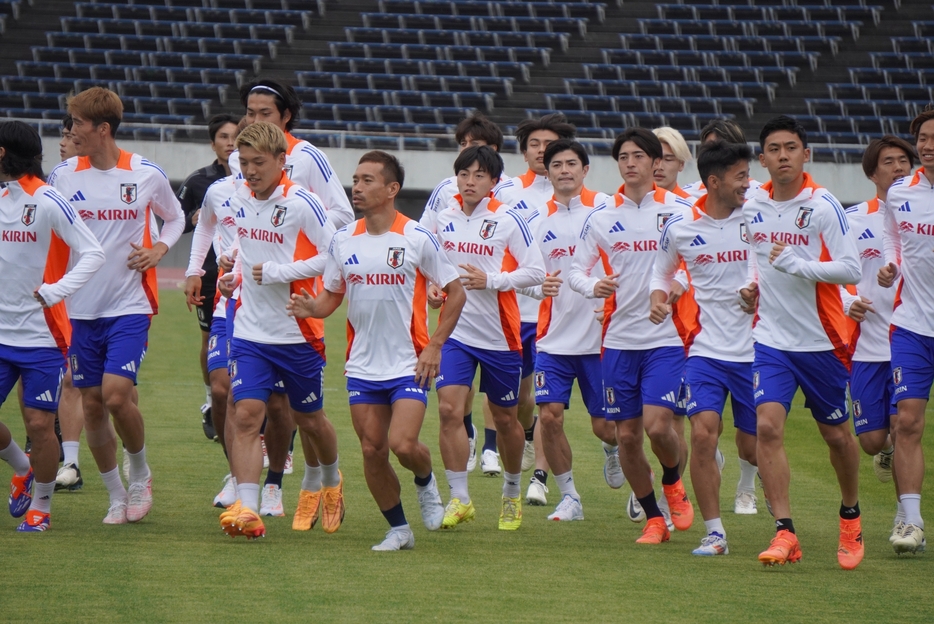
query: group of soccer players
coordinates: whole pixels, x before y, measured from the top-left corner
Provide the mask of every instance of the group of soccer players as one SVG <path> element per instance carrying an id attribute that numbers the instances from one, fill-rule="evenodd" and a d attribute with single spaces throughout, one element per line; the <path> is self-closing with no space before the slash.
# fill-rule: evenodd
<path id="1" fill-rule="evenodd" d="M 862 168 L 877 188 L 876 198 L 847 210 L 803 170 L 810 157 L 805 130 L 792 117 L 775 117 L 761 129 L 759 160 L 771 179 L 762 185 L 748 176 L 754 155 L 738 125 L 720 119 L 705 127 L 697 160 L 700 181 L 681 187 L 676 179 L 691 154 L 681 134 L 670 128 L 625 130 L 611 148 L 624 184 L 612 196 L 585 187 L 589 155 L 561 113 L 521 122 L 515 134 L 529 170 L 511 179 L 502 169 L 503 132 L 483 116 L 471 116 L 455 129 L 461 151 L 416 223 L 395 210 L 405 171 L 396 157 L 376 150 L 362 156 L 352 178 L 351 203 L 324 152 L 292 135 L 302 104 L 288 84 L 262 79 L 240 89 L 245 117 L 215 117 L 209 128 L 217 162 L 188 179 L 176 199 L 161 168 L 118 147 L 114 139 L 123 111 L 116 93 L 95 87 L 69 99 L 70 143 L 75 151 L 42 182 L 40 137 L 24 123 L 0 124 L 3 291 L 0 295 L 0 392 L 5 397 L 21 378 L 23 413 L 33 452 L 28 458 L 0 425 L 0 456 L 14 468 L 9 508 L 25 532 L 48 529 L 59 452 L 54 426 L 63 377 L 79 390 L 87 441 L 109 494 L 108 525 L 140 521 L 153 506 L 143 424 L 134 386 L 158 303 L 154 267 L 187 226 L 194 231 L 185 291 L 189 306 L 198 306 L 206 391 L 205 432 L 220 442 L 231 469 L 215 502 L 226 534 L 253 539 L 265 535 L 264 516 L 283 516 L 282 485 L 296 431 L 305 463 L 293 529 L 337 532 L 345 515 L 337 436 L 323 406 L 324 319 L 346 300 L 348 342 L 345 365 L 351 417 L 362 448 L 366 484 L 391 528 L 374 550 L 404 550 L 415 545 L 388 452 L 413 473 L 422 520 L 427 530 L 451 529 L 476 517 L 467 481 L 478 460 L 472 409 L 477 366 L 485 416 L 481 471 L 504 477 L 499 528 L 514 531 L 522 525 L 521 473 L 534 467 L 525 502 L 546 505 L 550 470 L 561 495 L 551 520 L 583 520 L 564 423 L 575 378 L 605 456 L 604 477 L 610 488 L 632 487 L 626 515 L 645 524 L 637 543 L 658 544 L 693 525 L 694 509 L 681 478 L 688 465 L 706 533 L 694 555 L 726 555 L 729 548 L 719 506 L 722 412 L 730 395 L 741 474 L 733 510 L 740 514 L 756 514 L 755 475 L 759 474 L 777 534 L 758 560 L 769 565 L 798 561 L 802 555 L 791 516 L 783 426 L 799 386 L 826 443 L 841 490 L 839 564 L 852 570 L 863 558 L 857 476 L 859 448 L 874 456 L 878 476 L 895 482 L 898 507 L 891 538 L 896 553 L 925 549 L 920 506 L 924 413 L 934 373 L 931 236 L 934 231 L 934 110 L 925 111 L 910 125 L 916 147 L 889 135 L 868 146 Z M 419 439 L 432 381 L 438 395 L 440 453 L 451 498 L 443 505 L 429 449 Z M 655 475 L 643 449 L 646 434 L 661 470 L 662 497 L 655 494 Z M 126 487 L 115 462 L 118 435 L 128 462 Z M 428 307 L 441 310 L 435 331 L 429 332 Z M 848 424 L 850 392 L 858 445 Z"/>

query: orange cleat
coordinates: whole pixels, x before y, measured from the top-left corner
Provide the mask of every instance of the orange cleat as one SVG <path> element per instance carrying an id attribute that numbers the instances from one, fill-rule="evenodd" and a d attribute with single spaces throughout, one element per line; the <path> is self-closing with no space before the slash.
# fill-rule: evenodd
<path id="1" fill-rule="evenodd" d="M 845 570 L 851 570 L 856 568 L 862 560 L 864 555 L 864 547 L 861 529 L 861 523 L 860 518 L 849 520 L 840 518 L 840 534 L 839 547 L 837 553 L 839 565 Z"/>
<path id="2" fill-rule="evenodd" d="M 339 470 L 340 482 L 336 487 L 326 487 L 322 488 L 323 507 L 322 522 L 322 527 L 325 532 L 330 534 L 336 532 L 340 527 L 344 517 L 345 509 L 343 497 L 343 481 L 342 474 Z"/>
<path id="3" fill-rule="evenodd" d="M 305 490 L 301 490 L 299 496 L 298 504 L 293 519 L 292 530 L 303 531 L 311 530 L 315 525 L 319 517 L 322 494 L 321 490 L 314 492 Z"/>
<path id="4" fill-rule="evenodd" d="M 758 558 L 764 565 L 773 566 L 777 564 L 782 565 L 788 562 L 793 563 L 800 561 L 802 554 L 797 536 L 789 531 L 785 530 L 777 531 L 776 535 L 772 540 L 768 549 L 759 554 Z"/>
<path id="5" fill-rule="evenodd" d="M 263 521 L 256 512 L 244 507 L 236 519 L 236 526 L 239 530 L 239 535 L 245 536 L 249 540 L 260 538 L 265 536 L 265 527 Z"/>
<path id="6" fill-rule="evenodd" d="M 224 532 L 231 537 L 235 537 L 239 534 L 239 530 L 236 525 L 236 520 L 240 513 L 242 506 L 239 499 L 226 508 L 225 511 L 220 514 L 219 518 L 221 527 Z"/>
<path id="7" fill-rule="evenodd" d="M 658 544 L 669 541 L 670 537 L 670 533 L 663 517 L 659 516 L 648 519 L 643 531 L 642 536 L 635 541 L 639 544 Z"/>
<path id="8" fill-rule="evenodd" d="M 694 509 L 686 493 L 682 480 L 680 478 L 675 484 L 669 485 L 663 485 L 663 490 L 670 509 L 671 520 L 677 530 L 682 531 L 686 531 L 691 527 L 694 517 Z"/>

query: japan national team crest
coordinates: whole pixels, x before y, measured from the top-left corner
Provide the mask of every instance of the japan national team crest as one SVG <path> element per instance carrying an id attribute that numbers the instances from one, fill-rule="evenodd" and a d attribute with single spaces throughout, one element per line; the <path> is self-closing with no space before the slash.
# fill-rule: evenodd
<path id="1" fill-rule="evenodd" d="M 391 268 L 396 269 L 400 268 L 404 264 L 405 248 L 401 247 L 390 247 L 388 250 L 387 259 L 387 263 Z"/>
<path id="2" fill-rule="evenodd" d="M 237 364 L 237 360 L 233 359 L 235 360 L 230 360 L 229 365 L 229 374 L 232 379 L 237 377 L 238 368 Z"/>
<path id="3" fill-rule="evenodd" d="M 893 381 L 895 385 L 900 385 L 902 381 L 902 367 L 897 367 L 893 369 Z"/>
<path id="4" fill-rule="evenodd" d="M 137 199 L 137 184 L 133 183 L 122 183 L 120 186 L 120 195 L 121 201 L 126 204 L 134 203 Z"/>
<path id="5" fill-rule="evenodd" d="M 534 381 L 536 388 L 540 389 L 544 387 L 545 383 L 545 373 L 542 371 L 540 371 L 535 373 Z"/>
<path id="6" fill-rule="evenodd" d="M 659 213 L 657 216 L 657 228 L 660 233 L 665 225 L 668 219 L 675 214 L 667 211 L 666 213 Z"/>
<path id="7" fill-rule="evenodd" d="M 754 389 L 758 389 L 759 385 L 760 377 L 759 371 L 754 371 L 753 376 L 753 385 Z"/>
<path id="8" fill-rule="evenodd" d="M 271 222 L 274 227 L 279 227 L 284 223 L 286 216 L 287 208 L 286 206 L 276 205 L 272 213 L 271 218 Z"/>
<path id="9" fill-rule="evenodd" d="M 71 372 L 74 373 L 78 372 L 79 369 L 78 364 L 78 356 L 73 354 L 70 357 Z"/>
<path id="10" fill-rule="evenodd" d="M 605 396 L 607 405 L 615 405 L 615 392 L 613 387 L 609 387 L 605 389 Z"/>
<path id="11" fill-rule="evenodd" d="M 795 220 L 795 224 L 799 229 L 803 229 L 807 228 L 810 224 L 811 217 L 813 212 L 813 208 L 807 208 L 803 207 L 799 209 L 797 216 Z"/>
<path id="12" fill-rule="evenodd" d="M 497 224 L 497 222 L 490 220 L 483 220 L 480 230 L 480 237 L 485 240 L 493 237 Z"/>
<path id="13" fill-rule="evenodd" d="M 860 400 L 856 399 L 858 400 L 853 401 L 852 407 L 853 411 L 854 418 L 859 419 L 862 415 L 862 409 Z"/>
<path id="14" fill-rule="evenodd" d="M 739 224 L 740 226 L 740 237 L 743 242 L 748 244 L 749 240 L 745 222 Z"/>
<path id="15" fill-rule="evenodd" d="M 217 344 L 217 336 L 215 335 L 211 335 L 209 339 L 208 346 L 208 350 L 213 350 L 216 348 Z"/>
<path id="16" fill-rule="evenodd" d="M 293 169 L 293 165 L 286 165 L 283 169 L 283 170 L 288 178 L 291 179 L 292 177 Z"/>
<path id="17" fill-rule="evenodd" d="M 24 225 L 29 226 L 35 221 L 35 218 L 37 206 L 36 204 L 26 204 L 24 208 L 23 214 L 21 220 Z"/>

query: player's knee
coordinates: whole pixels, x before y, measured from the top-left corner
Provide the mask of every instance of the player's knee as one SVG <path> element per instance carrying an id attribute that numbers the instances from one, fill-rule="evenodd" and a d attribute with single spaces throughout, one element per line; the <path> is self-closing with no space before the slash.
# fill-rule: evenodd
<path id="1" fill-rule="evenodd" d="M 459 418 L 462 422 L 463 416 L 463 406 L 447 401 L 439 401 L 439 405 L 438 408 L 442 426 L 449 425 L 449 426 L 456 425 Z"/>
<path id="2" fill-rule="evenodd" d="M 717 429 L 698 424 L 692 423 L 691 434 L 691 446 L 697 452 L 713 451 L 716 447 L 718 443 L 718 434 Z"/>
<path id="3" fill-rule="evenodd" d="M 620 446 L 627 450 L 637 448 L 641 448 L 642 442 L 642 437 L 635 431 L 630 428 L 623 428 L 617 427 L 616 432 L 616 438 Z"/>
<path id="4" fill-rule="evenodd" d="M 24 426 L 27 433 L 31 439 L 38 439 L 45 433 L 53 430 L 54 424 L 54 414 L 34 409 L 26 409 L 23 414 Z"/>
<path id="5" fill-rule="evenodd" d="M 832 448 L 837 449 L 845 448 L 852 440 L 852 434 L 848 426 L 844 425 L 828 426 L 821 427 L 822 436 L 827 444 Z"/>
<path id="6" fill-rule="evenodd" d="M 388 456 L 389 450 L 387 445 L 378 445 L 370 441 L 365 440 L 361 442 L 361 447 L 364 460 L 367 463 L 381 463 L 388 462 Z"/>
<path id="7" fill-rule="evenodd" d="M 542 404 L 539 415 L 539 423 L 543 428 L 543 432 L 550 434 L 559 433 L 563 428 L 564 417 L 563 410 L 554 409 L 550 404 Z"/>
<path id="8" fill-rule="evenodd" d="M 393 440 L 391 443 L 391 449 L 393 453 L 401 462 L 405 462 L 415 457 L 418 451 L 418 444 L 417 440 L 405 439 L 400 440 Z"/>
<path id="9" fill-rule="evenodd" d="M 229 391 L 229 379 L 211 379 L 211 385 L 210 383 L 212 400 L 216 402 L 226 402 Z"/>

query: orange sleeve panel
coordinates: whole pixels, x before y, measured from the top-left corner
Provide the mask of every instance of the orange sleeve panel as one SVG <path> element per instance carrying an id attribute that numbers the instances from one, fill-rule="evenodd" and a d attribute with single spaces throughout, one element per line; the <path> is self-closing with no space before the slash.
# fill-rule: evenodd
<path id="1" fill-rule="evenodd" d="M 45 319 L 48 327 L 59 349 L 66 355 L 70 345 L 71 335 L 71 326 L 64 300 L 49 308 L 43 309 Z M 45 269 L 43 276 L 43 283 L 52 284 L 60 280 L 66 272 L 70 253 L 70 249 L 65 242 L 53 232 L 51 238 Z"/>

